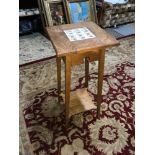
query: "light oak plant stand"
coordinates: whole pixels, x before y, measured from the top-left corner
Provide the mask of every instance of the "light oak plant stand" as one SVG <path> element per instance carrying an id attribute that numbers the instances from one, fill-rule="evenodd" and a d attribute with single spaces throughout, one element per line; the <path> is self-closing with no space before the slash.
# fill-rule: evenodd
<path id="1" fill-rule="evenodd" d="M 65 109 L 66 125 L 68 122 L 70 117 L 75 114 L 88 110 L 96 108 L 96 107 L 88 93 L 86 88 L 88 87 L 89 66 L 89 62 L 96 61 L 98 61 L 98 74 L 97 97 L 97 116 L 99 119 L 100 113 L 100 108 L 102 96 L 102 88 L 103 80 L 104 66 L 105 54 L 105 50 L 107 47 L 111 47 L 119 44 L 119 42 L 102 29 L 99 26 L 92 22 L 80 22 L 82 23 L 72 24 L 61 25 L 59 26 L 47 27 L 47 31 L 50 39 L 56 51 L 57 57 L 57 68 L 58 90 L 58 101 L 60 101 L 61 87 L 61 60 L 62 58 L 65 64 L 65 93 L 64 97 L 65 101 Z M 85 88 L 81 89 L 79 89 L 76 91 L 70 93 L 71 81 L 71 68 L 72 66 L 81 64 L 85 62 Z M 96 36 L 93 38 L 81 40 L 71 41 L 70 40 L 64 32 L 64 30 L 70 30 L 80 28 L 82 28 L 85 27 Z"/>

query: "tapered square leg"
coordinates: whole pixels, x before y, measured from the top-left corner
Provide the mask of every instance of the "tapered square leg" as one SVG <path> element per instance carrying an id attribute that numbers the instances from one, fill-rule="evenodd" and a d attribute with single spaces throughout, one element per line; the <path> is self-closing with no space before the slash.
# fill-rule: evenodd
<path id="1" fill-rule="evenodd" d="M 98 64 L 98 85 L 97 100 L 97 118 L 101 117 L 100 116 L 100 109 L 102 97 L 102 93 L 103 79 L 104 68 L 105 52 L 104 50 L 100 50 Z"/>
<path id="2" fill-rule="evenodd" d="M 65 111 L 66 123 L 66 127 L 68 125 L 69 117 L 69 111 L 70 97 L 70 89 L 71 85 L 70 87 L 71 83 L 71 60 L 70 56 L 66 56 L 65 63 Z"/>
<path id="3" fill-rule="evenodd" d="M 61 86 L 61 58 L 59 57 L 57 57 L 57 78 L 58 82 L 57 82 L 58 96 L 58 101 L 60 104 L 60 100 Z"/>

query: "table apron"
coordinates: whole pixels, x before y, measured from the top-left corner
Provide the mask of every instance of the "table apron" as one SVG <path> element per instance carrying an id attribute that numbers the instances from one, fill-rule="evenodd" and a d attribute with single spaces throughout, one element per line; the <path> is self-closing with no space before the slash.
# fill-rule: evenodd
<path id="1" fill-rule="evenodd" d="M 85 62 L 85 58 L 86 59 L 90 62 L 94 61 L 99 60 L 100 55 L 100 51 L 102 50 L 98 50 L 96 51 L 90 51 L 83 53 L 77 53 L 79 54 L 75 53 L 75 54 L 72 53 L 64 57 L 63 58 L 64 62 L 65 61 L 65 57 L 70 57 L 71 59 L 71 66 L 79 65 L 84 63 Z M 103 52 L 104 52 L 103 48 L 102 51 Z"/>

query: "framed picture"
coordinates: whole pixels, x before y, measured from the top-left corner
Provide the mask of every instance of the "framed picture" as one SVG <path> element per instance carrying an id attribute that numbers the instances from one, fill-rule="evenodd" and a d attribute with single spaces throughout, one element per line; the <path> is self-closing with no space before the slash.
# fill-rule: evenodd
<path id="1" fill-rule="evenodd" d="M 47 24 L 48 26 L 47 19 L 44 6 L 43 0 L 38 0 L 38 6 L 41 17 L 42 22 L 43 26 L 44 30 Z"/>
<path id="2" fill-rule="evenodd" d="M 64 24 L 66 23 L 64 9 L 62 0 L 43 0 L 45 9 L 46 16 L 48 25 L 46 26 L 52 26 Z"/>
<path id="3" fill-rule="evenodd" d="M 66 12 L 67 18 L 67 22 L 70 23 L 76 23 L 84 21 L 93 21 L 97 23 L 98 21 L 97 22 L 96 8 L 95 1 L 93 0 L 64 0 L 64 4 L 66 8 L 65 10 Z"/>

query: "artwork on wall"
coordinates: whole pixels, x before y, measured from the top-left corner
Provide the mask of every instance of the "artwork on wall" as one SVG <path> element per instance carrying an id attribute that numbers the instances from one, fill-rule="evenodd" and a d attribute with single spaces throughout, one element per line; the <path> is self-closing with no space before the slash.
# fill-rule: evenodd
<path id="1" fill-rule="evenodd" d="M 91 20 L 90 8 L 89 5 L 90 7 L 89 1 L 84 1 L 86 2 L 77 2 L 71 3 L 70 2 L 69 7 L 71 14 L 71 18 L 73 23 L 77 23 L 81 21 L 86 21 Z"/>
<path id="2" fill-rule="evenodd" d="M 61 0 L 44 0 L 44 2 L 43 0 L 44 4 L 47 20 L 48 26 L 51 26 L 64 24 L 66 23 L 65 18 L 65 16 L 63 4 Z"/>
<path id="3" fill-rule="evenodd" d="M 64 0 L 64 5 L 66 6 L 66 10 L 67 20 L 69 23 L 76 23 L 84 21 L 93 21 L 97 23 L 96 10 L 95 1 L 93 0 Z"/>

